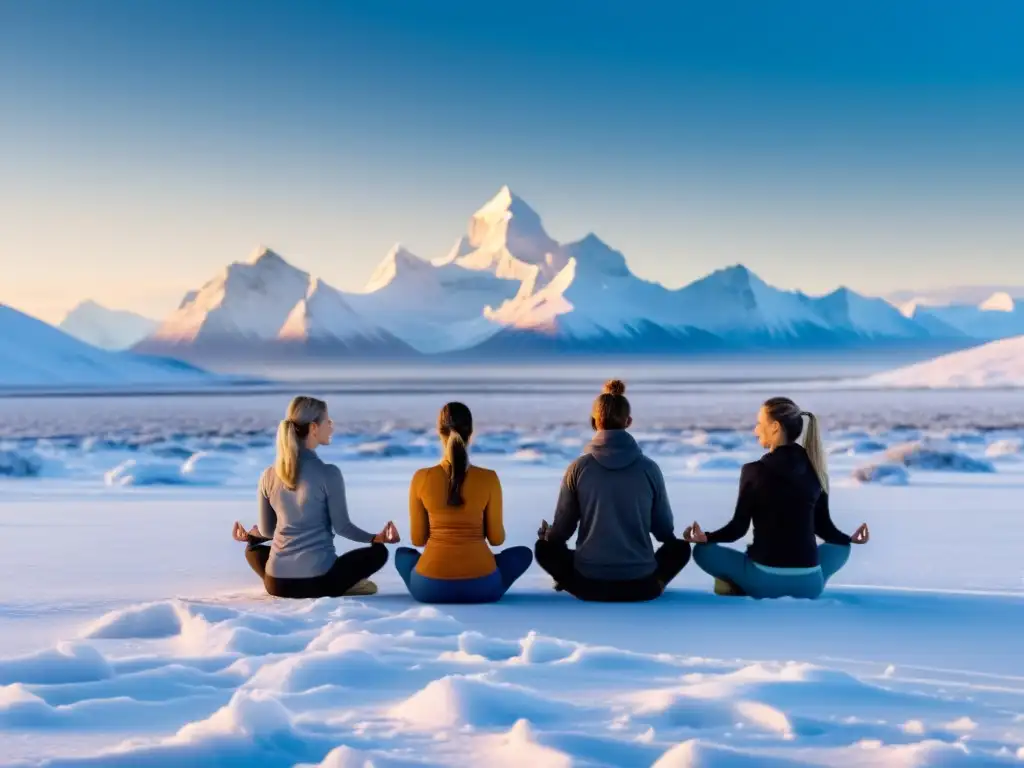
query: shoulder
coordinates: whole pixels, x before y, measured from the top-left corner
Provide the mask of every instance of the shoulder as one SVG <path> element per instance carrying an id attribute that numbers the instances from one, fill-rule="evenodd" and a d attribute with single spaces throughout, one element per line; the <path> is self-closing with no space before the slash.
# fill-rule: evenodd
<path id="1" fill-rule="evenodd" d="M 447 482 L 447 474 L 444 469 L 440 464 L 430 466 L 418 469 L 413 473 L 410 484 L 414 487 L 422 487 L 424 484 L 433 479 L 434 482 L 443 477 L 445 482 Z"/>
<path id="2" fill-rule="evenodd" d="M 575 480 L 586 467 L 595 461 L 590 454 L 585 454 L 580 456 L 569 464 L 563 477 L 567 480 Z"/>
<path id="3" fill-rule="evenodd" d="M 261 474 L 259 481 L 259 488 L 265 492 L 271 487 L 276 477 L 276 471 L 273 465 L 272 465 L 265 468 Z"/>
<path id="4" fill-rule="evenodd" d="M 653 459 L 645 455 L 643 455 L 640 460 L 641 464 L 646 472 L 650 475 L 656 477 L 662 477 L 663 475 L 662 471 L 658 463 Z"/>
<path id="5" fill-rule="evenodd" d="M 741 469 L 741 482 L 756 482 L 760 480 L 764 469 L 764 465 L 761 459 L 744 464 Z"/>
<path id="6" fill-rule="evenodd" d="M 343 476 L 340 467 L 334 464 L 324 462 L 317 457 L 315 460 L 315 466 L 320 473 L 324 480 L 328 485 L 340 483 L 343 483 Z"/>
<path id="7" fill-rule="evenodd" d="M 471 466 L 470 471 L 472 473 L 479 473 L 491 487 L 500 487 L 500 481 L 497 471 L 487 468 Z"/>

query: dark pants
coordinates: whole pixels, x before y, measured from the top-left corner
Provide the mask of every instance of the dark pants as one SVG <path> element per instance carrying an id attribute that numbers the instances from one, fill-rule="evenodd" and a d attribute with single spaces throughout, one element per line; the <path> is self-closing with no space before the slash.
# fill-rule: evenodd
<path id="1" fill-rule="evenodd" d="M 650 576 L 639 579 L 614 581 L 590 579 L 579 574 L 574 567 L 574 551 L 568 548 L 566 544 L 540 540 L 535 545 L 536 562 L 553 577 L 558 586 L 581 600 L 608 602 L 635 602 L 651 600 L 660 596 L 666 586 L 685 566 L 690 561 L 691 549 L 689 543 L 677 539 L 663 544 L 655 553 L 656 569 Z"/>
<path id="2" fill-rule="evenodd" d="M 440 579 L 424 576 L 414 571 L 422 553 L 414 549 L 403 546 L 396 551 L 395 566 L 414 599 L 426 603 L 486 603 L 499 601 L 511 586 L 531 565 L 533 557 L 528 547 L 519 546 L 508 548 L 495 554 L 497 568 L 493 573 L 480 577 L 468 579 Z"/>
<path id="3" fill-rule="evenodd" d="M 341 597 L 360 581 L 381 570 L 388 560 L 388 550 L 383 544 L 377 543 L 341 554 L 325 574 L 309 578 L 276 578 L 266 573 L 266 567 L 270 554 L 270 546 L 266 545 L 266 539 L 250 536 L 245 555 L 248 563 L 263 581 L 268 594 L 276 597 L 297 598 Z"/>

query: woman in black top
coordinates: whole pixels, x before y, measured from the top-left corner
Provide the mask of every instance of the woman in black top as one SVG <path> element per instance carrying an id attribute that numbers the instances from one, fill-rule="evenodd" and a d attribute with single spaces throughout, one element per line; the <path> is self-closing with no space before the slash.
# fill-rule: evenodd
<path id="1" fill-rule="evenodd" d="M 693 562 L 716 579 L 715 593 L 747 595 L 754 597 L 791 597 L 817 598 L 829 579 L 847 562 L 851 544 L 864 544 L 870 539 L 867 524 L 862 524 L 851 537 L 839 531 L 830 518 L 826 464 L 817 417 L 803 411 L 789 398 L 771 398 L 761 407 L 755 432 L 762 447 L 770 451 L 759 460 L 745 465 L 741 472 L 739 493 L 734 517 L 723 528 L 705 533 L 696 521 L 684 531 L 683 538 L 696 545 L 693 550 Z M 752 523 L 754 530 L 753 541 L 745 553 L 718 545 L 737 541 L 746 535 Z M 803 434 L 804 446 L 796 442 Z M 818 545 L 815 537 L 820 537 L 825 543 Z"/>

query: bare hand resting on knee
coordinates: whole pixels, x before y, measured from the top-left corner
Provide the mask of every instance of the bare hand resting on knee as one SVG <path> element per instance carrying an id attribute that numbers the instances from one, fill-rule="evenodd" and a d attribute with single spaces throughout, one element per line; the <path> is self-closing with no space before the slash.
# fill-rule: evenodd
<path id="1" fill-rule="evenodd" d="M 234 540 L 244 543 L 247 543 L 250 535 L 261 538 L 263 538 L 259 531 L 257 526 L 254 524 L 250 531 L 246 531 L 239 521 L 235 521 L 232 533 Z"/>
<path id="2" fill-rule="evenodd" d="M 394 544 L 400 542 L 400 536 L 397 528 L 393 521 L 389 521 L 381 532 L 373 538 L 373 543 Z"/>
<path id="3" fill-rule="evenodd" d="M 685 529 L 682 535 L 683 540 L 693 544 L 702 543 L 707 543 L 707 536 L 702 530 L 699 524 L 695 521 Z"/>
<path id="4" fill-rule="evenodd" d="M 870 533 L 866 523 L 862 523 L 851 536 L 851 543 L 856 544 L 866 544 L 870 539 Z"/>

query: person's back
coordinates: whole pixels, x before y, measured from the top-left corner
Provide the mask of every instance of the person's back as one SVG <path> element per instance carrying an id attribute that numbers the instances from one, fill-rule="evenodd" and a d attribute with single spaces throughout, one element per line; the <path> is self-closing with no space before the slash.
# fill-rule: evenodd
<path id="1" fill-rule="evenodd" d="M 442 579 L 476 578 L 493 573 L 497 565 L 487 542 L 497 547 L 504 543 L 505 535 L 502 518 L 501 488 L 497 474 L 491 470 L 473 466 L 468 467 L 461 487 L 463 506 L 453 506 L 448 503 L 450 474 L 444 463 L 416 471 L 410 488 L 410 504 L 414 510 L 417 503 L 423 512 L 419 515 L 412 514 L 410 536 L 413 545 L 425 547 L 416 567 L 416 572 L 428 577 Z"/>
<path id="2" fill-rule="evenodd" d="M 744 467 L 741 476 L 741 482 L 749 485 L 753 539 L 748 553 L 753 560 L 764 565 L 780 567 L 811 567 L 817 565 L 816 509 L 824 491 L 804 448 L 797 443 L 791 443 L 780 447 Z"/>
<path id="3" fill-rule="evenodd" d="M 444 447 L 444 457 L 438 465 L 418 470 L 411 481 L 409 495 L 411 540 L 414 546 L 424 546 L 424 552 L 402 547 L 396 554 L 396 568 L 414 598 L 425 603 L 480 603 L 498 601 L 532 563 L 532 552 L 526 547 L 512 547 L 494 555 L 487 544 L 498 546 L 504 543 L 502 488 L 495 471 L 469 465 L 468 447 L 473 431 L 472 415 L 467 405 L 450 401 L 441 410 L 438 417 L 438 434 Z"/>
<path id="4" fill-rule="evenodd" d="M 847 562 L 851 544 L 867 543 L 867 525 L 861 525 L 852 537 L 838 530 L 831 518 L 829 508 L 828 479 L 824 449 L 817 416 L 801 409 L 788 397 L 769 398 L 759 409 L 755 435 L 768 453 L 758 460 L 745 465 L 741 471 L 738 496 L 733 516 L 725 526 L 705 533 L 696 521 L 684 531 L 683 538 L 694 544 L 693 556 L 699 567 L 714 577 L 716 593 L 762 597 L 819 597 L 829 579 Z M 745 553 L 721 546 L 742 539 L 753 525 L 753 540 Z M 817 536 L 825 542 L 818 546 Z M 796 441 L 802 437 L 805 445 Z"/>
<path id="5" fill-rule="evenodd" d="M 651 576 L 656 566 L 651 534 L 661 542 L 673 538 L 673 522 L 661 471 L 654 461 L 644 455 L 629 432 L 620 429 L 598 431 L 584 454 L 567 469 L 565 483 L 574 491 L 578 514 L 578 533 L 574 561 L 577 571 L 587 578 L 605 580 L 631 580 Z M 571 509 L 557 509 L 553 525 L 557 533 L 560 526 L 568 524 L 575 512 Z"/>
<path id="6" fill-rule="evenodd" d="M 324 401 L 306 396 L 297 396 L 289 405 L 286 418 L 279 423 L 275 462 L 262 473 L 257 493 L 259 507 L 257 525 L 248 531 L 236 520 L 232 537 L 246 544 L 246 560 L 272 596 L 298 598 L 338 596 L 352 593 L 373 594 L 377 587 L 367 578 L 386 563 L 388 556 L 384 543 L 398 543 L 398 530 L 390 521 L 378 535 L 371 534 L 353 523 L 349 517 L 343 479 L 339 468 L 322 461 L 316 454 L 316 447 L 329 445 L 333 434 L 333 424 Z M 335 534 L 367 546 L 349 551 L 338 557 L 334 545 Z"/>
<path id="7" fill-rule="evenodd" d="M 260 480 L 260 492 L 269 502 L 276 514 L 276 524 L 272 538 L 271 554 L 267 563 L 267 574 L 276 578 L 308 578 L 324 574 L 334 563 L 337 556 L 327 499 L 332 496 L 343 501 L 345 495 L 342 476 L 337 466 L 325 463 L 312 451 L 303 448 L 299 450 L 298 478 L 294 490 L 285 486 L 272 465 L 265 470 Z M 372 539 L 372 534 L 367 533 L 364 540 L 368 545 Z"/>
<path id="8" fill-rule="evenodd" d="M 607 381 L 603 392 L 595 401 L 590 419 L 596 434 L 583 455 L 570 465 L 563 478 L 553 523 L 542 522 L 535 548 L 536 562 L 554 578 L 557 587 L 585 600 L 612 601 L 642 601 L 658 597 L 690 559 L 690 546 L 674 536 L 672 513 L 662 473 L 655 462 L 645 456 L 627 429 L 633 423 L 623 381 Z M 568 549 L 568 540 L 578 531 L 576 550 Z M 652 535 L 663 545 L 655 553 L 651 540 Z"/>

